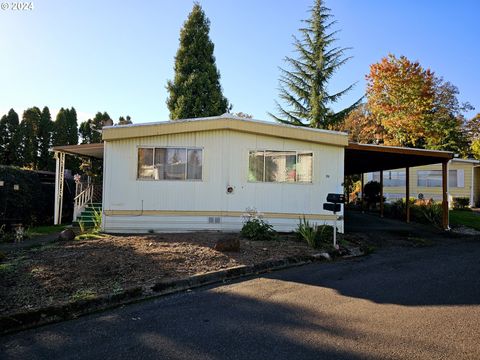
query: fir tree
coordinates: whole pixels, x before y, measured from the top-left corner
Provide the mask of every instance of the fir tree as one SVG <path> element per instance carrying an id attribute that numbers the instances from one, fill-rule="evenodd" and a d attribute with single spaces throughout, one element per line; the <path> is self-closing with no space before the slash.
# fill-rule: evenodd
<path id="1" fill-rule="evenodd" d="M 39 154 L 38 134 L 41 117 L 41 112 L 38 107 L 34 107 L 28 109 L 24 111 L 22 120 L 20 125 L 22 148 L 23 162 L 23 166 L 32 169 L 36 170 L 38 168 Z"/>
<path id="2" fill-rule="evenodd" d="M 22 166 L 22 161 L 20 152 L 21 140 L 21 136 L 19 126 L 19 115 L 11 108 L 7 115 L 3 116 L 0 121 L 0 164 L 9 165 Z"/>
<path id="3" fill-rule="evenodd" d="M 48 107 L 45 106 L 42 111 L 39 124 L 38 131 L 38 152 L 39 156 L 38 163 L 38 170 L 45 170 L 54 171 L 54 160 L 52 155 L 49 151 L 52 145 L 53 123 L 51 119 L 51 115 Z"/>
<path id="4" fill-rule="evenodd" d="M 53 144 L 57 146 L 68 145 L 74 145 L 78 144 L 78 130 L 77 117 L 76 110 L 72 107 L 71 109 L 67 109 L 61 108 L 57 115 L 56 119 L 54 123 L 54 135 Z"/>
<path id="5" fill-rule="evenodd" d="M 347 49 L 334 46 L 336 32 L 330 30 L 335 23 L 329 9 L 325 7 L 323 0 L 316 0 L 310 11 L 311 15 L 310 19 L 302 21 L 307 25 L 299 29 L 301 36 L 300 40 L 294 36 L 294 46 L 299 58 L 286 57 L 285 60 L 291 69 L 280 68 L 281 73 L 280 80 L 279 97 L 287 105 L 283 106 L 276 102 L 278 112 L 278 116 L 270 114 L 274 119 L 283 123 L 318 128 L 331 128 L 339 123 L 360 103 L 361 99 L 346 109 L 336 112 L 331 109 L 331 105 L 335 103 L 352 88 L 354 84 L 341 91 L 332 94 L 328 92 L 327 86 L 333 75 L 350 58 L 343 55 Z"/>
<path id="6" fill-rule="evenodd" d="M 120 116 L 117 125 L 125 125 L 132 124 L 132 122 L 131 117 L 127 115 L 126 117 Z"/>
<path id="7" fill-rule="evenodd" d="M 82 140 L 81 142 L 82 144 L 89 143 L 98 143 L 102 142 L 101 130 L 104 126 L 113 124 L 113 121 L 107 112 L 102 113 L 98 111 L 93 119 L 89 119 L 81 123 L 79 129 L 79 134 Z"/>
<path id="8" fill-rule="evenodd" d="M 170 119 L 180 119 L 221 115 L 230 109 L 228 101 L 223 95 L 220 83 L 220 74 L 215 64 L 214 45 L 209 36 L 210 22 L 199 4 L 195 3 L 191 12 L 180 33 L 180 45 L 175 58 L 174 74 L 174 80 L 167 83 L 167 89 L 169 93 L 167 103 L 170 114 Z"/>

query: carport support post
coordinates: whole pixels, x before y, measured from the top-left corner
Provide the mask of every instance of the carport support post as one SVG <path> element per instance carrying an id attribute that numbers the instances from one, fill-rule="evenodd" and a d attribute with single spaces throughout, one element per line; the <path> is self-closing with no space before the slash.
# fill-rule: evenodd
<path id="1" fill-rule="evenodd" d="M 380 217 L 383 218 L 384 216 L 384 192 L 383 185 L 383 170 L 380 170 L 380 183 L 381 187 L 380 194 Z"/>
<path id="2" fill-rule="evenodd" d="M 442 208 L 443 212 L 442 221 L 442 226 L 444 230 L 449 230 L 449 216 L 448 193 L 448 163 L 449 162 L 446 161 L 442 162 Z"/>
<path id="3" fill-rule="evenodd" d="M 64 183 L 65 159 L 65 153 L 59 152 L 54 152 L 54 157 L 56 160 L 56 165 L 55 188 L 55 192 L 54 215 L 54 225 L 61 224 L 62 218 L 63 197 Z"/>
<path id="4" fill-rule="evenodd" d="M 408 167 L 406 167 L 406 222 L 409 223 L 410 221 L 410 201 L 409 203 L 410 195 L 410 168 Z"/>
<path id="5" fill-rule="evenodd" d="M 361 173 L 361 211 L 364 212 L 364 173 Z"/>

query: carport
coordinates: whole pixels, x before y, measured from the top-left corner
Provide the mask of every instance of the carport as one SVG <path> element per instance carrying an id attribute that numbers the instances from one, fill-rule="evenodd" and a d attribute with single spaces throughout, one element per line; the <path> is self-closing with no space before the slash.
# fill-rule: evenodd
<path id="1" fill-rule="evenodd" d="M 361 144 L 350 142 L 345 151 L 345 165 L 344 172 L 345 176 L 361 174 L 362 192 L 363 198 L 364 176 L 365 173 L 376 172 L 380 172 L 381 193 L 380 208 L 380 216 L 383 217 L 383 171 L 405 168 L 406 177 L 405 192 L 407 200 L 410 196 L 410 188 L 409 184 L 411 167 L 442 163 L 442 207 L 443 211 L 442 224 L 445 230 L 449 229 L 448 204 L 448 163 L 454 156 L 453 152 L 409 148 L 378 145 Z M 406 200 L 406 211 L 405 218 L 407 222 L 410 222 L 410 213 L 409 202 Z"/>
<path id="2" fill-rule="evenodd" d="M 65 160 L 65 156 L 69 155 L 77 157 L 92 158 L 103 159 L 104 153 L 104 143 L 94 143 L 92 144 L 84 144 L 74 145 L 56 146 L 51 149 L 56 160 L 55 194 L 54 215 L 54 224 L 61 224 L 62 218 L 63 195 L 64 191 Z M 86 189 L 81 188 L 79 193 L 79 189 L 77 186 L 74 202 L 74 216 L 89 202 L 92 200 L 93 192 L 93 185 L 89 185 Z"/>

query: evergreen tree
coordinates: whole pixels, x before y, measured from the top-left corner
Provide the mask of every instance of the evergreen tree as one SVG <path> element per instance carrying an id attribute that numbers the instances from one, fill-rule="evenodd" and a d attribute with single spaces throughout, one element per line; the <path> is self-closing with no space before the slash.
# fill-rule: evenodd
<path id="1" fill-rule="evenodd" d="M 28 168 L 36 170 L 38 168 L 39 154 L 39 146 L 38 139 L 39 127 L 41 120 L 41 110 L 37 107 L 33 107 L 24 111 L 22 120 L 20 126 L 22 147 L 23 165 Z"/>
<path id="2" fill-rule="evenodd" d="M 56 119 L 54 123 L 54 136 L 53 143 L 55 146 L 70 145 L 74 145 L 78 144 L 78 127 L 76 110 L 72 107 L 71 109 L 67 109 L 61 108 L 57 115 Z"/>
<path id="3" fill-rule="evenodd" d="M 49 151 L 52 145 L 53 122 L 52 121 L 50 112 L 48 107 L 45 106 L 42 111 L 38 131 L 38 151 L 39 155 L 38 164 L 38 169 L 43 170 L 54 171 L 54 160 L 52 155 Z"/>
<path id="4" fill-rule="evenodd" d="M 167 103 L 170 114 L 170 119 L 178 119 L 213 116 L 220 115 L 226 112 L 231 108 L 227 99 L 223 96 L 220 81 L 220 74 L 215 64 L 214 45 L 209 37 L 210 23 L 199 3 L 195 3 L 191 12 L 180 33 L 180 45 L 175 58 L 174 74 L 174 80 L 167 83 L 167 89 L 169 93 Z"/>
<path id="5" fill-rule="evenodd" d="M 20 149 L 21 143 L 21 136 L 19 126 L 19 115 L 12 109 L 10 109 L 7 115 L 3 116 L 0 121 L 0 164 L 9 165 L 21 166 L 22 164 Z"/>
<path id="6" fill-rule="evenodd" d="M 119 120 L 117 124 L 119 125 L 123 125 L 132 124 L 131 117 L 127 115 L 126 118 L 122 116 L 119 117 Z"/>
<path id="7" fill-rule="evenodd" d="M 285 107 L 276 102 L 278 112 L 278 116 L 270 114 L 275 120 L 285 123 L 294 125 L 328 129 L 338 124 L 360 103 L 361 99 L 352 105 L 338 112 L 333 111 L 331 107 L 336 102 L 344 95 L 351 90 L 354 84 L 341 91 L 332 94 L 328 92 L 327 86 L 333 75 L 350 58 L 343 56 L 347 48 L 334 47 L 336 31 L 330 32 L 330 29 L 334 23 L 330 10 L 324 6 L 324 1 L 316 0 L 310 11 L 311 15 L 310 19 L 302 21 L 307 25 L 299 29 L 301 36 L 300 40 L 294 36 L 294 46 L 299 58 L 286 57 L 285 61 L 291 69 L 280 68 L 281 73 L 280 80 L 279 97 L 285 103 Z"/>
<path id="8" fill-rule="evenodd" d="M 103 126 L 112 125 L 113 121 L 107 112 L 102 113 L 98 111 L 93 119 L 89 119 L 81 123 L 79 129 L 79 134 L 81 138 L 81 144 L 92 143 L 98 143 L 102 142 L 101 130 Z"/>
<path id="9" fill-rule="evenodd" d="M 78 144 L 78 127 L 76 110 L 72 107 L 71 109 L 67 109 L 61 108 L 56 117 L 56 119 L 53 125 L 54 130 L 53 135 L 53 140 L 52 142 L 54 146 L 70 145 L 74 145 Z M 65 168 L 72 170 L 73 173 L 77 172 L 80 165 L 80 161 L 72 156 L 66 156 Z"/>

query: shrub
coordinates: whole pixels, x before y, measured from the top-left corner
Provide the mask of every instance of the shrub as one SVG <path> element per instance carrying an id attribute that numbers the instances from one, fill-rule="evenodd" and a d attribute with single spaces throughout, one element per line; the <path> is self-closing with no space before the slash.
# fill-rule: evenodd
<path id="1" fill-rule="evenodd" d="M 93 224 L 94 222 L 93 231 L 95 233 L 97 233 L 101 231 L 102 219 L 102 213 L 101 211 L 97 211 L 94 207 L 93 212 Z"/>
<path id="2" fill-rule="evenodd" d="M 418 222 L 425 223 L 430 223 L 437 227 L 442 228 L 442 217 L 443 213 L 442 204 L 438 203 L 432 201 L 432 202 L 419 205 L 414 205 L 412 209 L 414 215 L 413 220 Z"/>
<path id="3" fill-rule="evenodd" d="M 380 202 L 381 196 L 381 185 L 379 182 L 375 181 L 371 181 L 364 185 L 364 195 L 365 201 L 366 201 L 369 208 L 370 208 Z"/>
<path id="4" fill-rule="evenodd" d="M 333 235 L 334 227 L 330 225 L 322 225 L 317 227 L 317 241 L 321 243 L 330 244 L 332 243 L 333 239 Z"/>
<path id="5" fill-rule="evenodd" d="M 410 219 L 413 221 L 426 224 L 433 224 L 434 226 L 441 227 L 442 221 L 442 207 L 440 203 L 437 203 L 431 199 L 429 200 L 418 199 L 420 200 L 410 199 Z M 387 217 L 403 220 L 405 219 L 406 211 L 406 203 L 404 198 L 395 202 L 389 204 L 385 204 L 384 209 L 384 215 Z"/>
<path id="6" fill-rule="evenodd" d="M 300 219 L 300 223 L 298 225 L 296 232 L 299 239 L 303 240 L 308 243 L 307 244 L 313 248 L 317 248 L 319 244 L 318 245 L 317 238 L 317 225 L 312 226 L 308 220 L 304 217 Z"/>
<path id="7" fill-rule="evenodd" d="M 20 223 L 26 226 L 35 225 L 50 224 L 53 222 L 54 208 L 54 198 L 55 186 L 39 176 L 37 172 L 28 170 L 24 170 L 10 166 L 6 166 L 0 165 L 0 180 L 5 183 L 0 189 L 0 224 L 5 224 L 6 228 L 4 230 L 9 232 L 13 231 L 10 225 Z M 73 201 L 74 191 L 73 180 L 65 180 L 63 207 L 63 213 L 64 220 L 71 221 L 73 206 Z M 18 185 L 20 190 L 14 190 L 14 185 Z"/>
<path id="8" fill-rule="evenodd" d="M 273 226 L 268 223 L 262 219 L 258 218 L 252 218 L 245 221 L 243 226 L 241 230 L 241 235 L 246 238 L 250 240 L 257 241 L 265 241 L 272 240 L 276 238 L 276 233 L 273 229 Z"/>
<path id="9" fill-rule="evenodd" d="M 320 248 L 324 244 L 330 244 L 333 238 L 333 226 L 327 225 L 311 225 L 310 222 L 303 217 L 300 221 L 296 231 L 298 238 L 304 241 L 313 248 Z"/>
<path id="10" fill-rule="evenodd" d="M 255 208 L 247 208 L 246 212 L 243 216 L 244 220 L 243 226 L 241 230 L 241 235 L 249 240 L 258 241 L 272 240 L 276 238 L 277 234 L 271 225 L 267 222 L 262 219 L 262 214 L 258 212 Z"/>
<path id="11" fill-rule="evenodd" d="M 468 208 L 470 203 L 470 199 L 467 197 L 456 197 L 454 198 L 453 199 L 453 208 L 456 209 L 464 209 Z"/>

